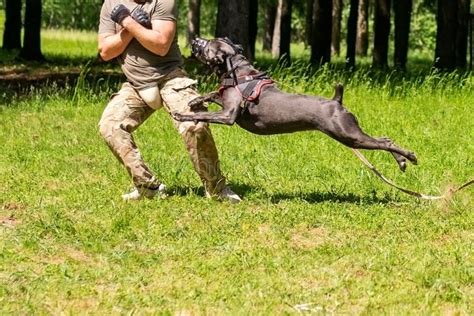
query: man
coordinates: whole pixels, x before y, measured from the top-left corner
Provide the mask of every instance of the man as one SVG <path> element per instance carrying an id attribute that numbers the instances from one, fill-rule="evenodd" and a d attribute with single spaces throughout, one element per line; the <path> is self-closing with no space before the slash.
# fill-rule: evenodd
<path id="1" fill-rule="evenodd" d="M 188 102 L 199 96 L 195 87 L 196 81 L 189 78 L 181 68 L 182 58 L 177 42 L 176 26 L 177 20 L 176 0 L 105 0 L 101 11 L 98 40 L 100 56 L 105 60 L 117 58 L 127 79 L 118 93 L 114 95 L 105 109 L 99 124 L 100 132 L 115 155 L 126 168 L 133 180 L 135 188 L 132 192 L 123 195 L 124 200 L 129 201 L 155 197 L 159 193 L 164 193 L 165 187 L 144 162 L 131 134 L 155 111 L 163 106 L 169 112 L 189 112 Z M 208 126 L 203 123 L 182 122 L 174 121 L 174 124 L 183 138 L 195 169 L 203 183 L 207 197 L 215 197 L 233 202 L 241 201 L 240 197 L 226 186 L 224 177 L 221 173 L 218 156 L 214 141 Z"/>

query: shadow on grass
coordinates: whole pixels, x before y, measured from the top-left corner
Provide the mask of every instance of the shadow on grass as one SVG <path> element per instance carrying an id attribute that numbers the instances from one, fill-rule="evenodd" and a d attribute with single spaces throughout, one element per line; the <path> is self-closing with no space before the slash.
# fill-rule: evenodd
<path id="1" fill-rule="evenodd" d="M 190 194 L 194 194 L 200 196 L 204 196 L 205 194 L 204 188 L 201 185 L 200 187 L 196 186 L 169 186 L 166 191 L 169 196 L 177 196 L 184 197 Z"/>
<path id="2" fill-rule="evenodd" d="M 299 193 L 278 193 L 271 196 L 272 203 L 278 203 L 283 201 L 294 200 L 301 200 L 313 204 L 326 202 L 339 203 L 364 204 L 372 205 L 373 204 L 388 204 L 396 202 L 399 202 L 399 200 L 395 200 L 387 196 L 380 198 L 373 192 L 369 195 L 362 196 L 355 194 L 351 192 L 346 193 L 330 192 L 322 192 L 318 191 L 307 193 L 303 192 Z"/>
<path id="3" fill-rule="evenodd" d="M 319 191 L 313 192 L 287 192 L 271 193 L 263 191 L 262 189 L 248 184 L 231 182 L 229 186 L 245 200 L 248 197 L 254 195 L 262 196 L 262 199 L 269 200 L 272 204 L 277 204 L 284 201 L 303 201 L 312 204 L 328 202 L 335 203 L 365 204 L 369 205 L 378 204 L 388 204 L 400 202 L 399 199 L 386 195 L 382 197 L 377 196 L 376 192 L 374 191 L 366 195 L 360 195 L 350 192 L 339 192 L 331 191 L 323 192 Z M 191 193 L 200 196 L 206 196 L 203 187 L 191 186 L 172 186 L 168 191 L 170 196 L 178 196 L 185 197 Z"/>

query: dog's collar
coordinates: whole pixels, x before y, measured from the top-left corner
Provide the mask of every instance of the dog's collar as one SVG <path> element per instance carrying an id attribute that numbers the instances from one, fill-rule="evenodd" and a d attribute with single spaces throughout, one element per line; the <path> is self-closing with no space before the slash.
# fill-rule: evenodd
<path id="1" fill-rule="evenodd" d="M 270 79 L 265 72 L 261 72 L 253 75 L 248 75 L 240 77 L 229 78 L 224 78 L 221 83 L 221 87 L 228 87 L 241 85 L 249 82 L 259 80 Z"/>

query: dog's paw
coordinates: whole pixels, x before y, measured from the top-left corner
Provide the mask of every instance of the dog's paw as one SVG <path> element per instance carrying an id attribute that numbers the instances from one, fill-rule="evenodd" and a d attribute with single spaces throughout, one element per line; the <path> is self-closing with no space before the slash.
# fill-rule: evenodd
<path id="1" fill-rule="evenodd" d="M 413 152 L 409 152 L 409 155 L 407 157 L 410 161 L 412 164 L 416 165 L 418 164 L 418 160 L 416 154 Z"/>
<path id="2" fill-rule="evenodd" d="M 183 115 L 181 113 L 177 112 L 172 112 L 170 113 L 172 117 L 172 118 L 178 121 L 183 121 Z"/>
<path id="3" fill-rule="evenodd" d="M 181 122 L 187 122 L 192 121 L 196 123 L 197 125 L 197 121 L 193 116 L 189 114 L 185 114 L 177 112 L 172 112 L 171 115 L 174 120 Z"/>
<path id="4" fill-rule="evenodd" d="M 406 160 L 403 160 L 398 162 L 400 170 L 403 172 L 405 172 L 407 167 L 407 165 Z"/>
<path id="5" fill-rule="evenodd" d="M 201 109 L 203 107 L 204 99 L 203 97 L 199 97 L 192 100 L 188 103 L 189 108 L 193 111 L 195 111 Z"/>

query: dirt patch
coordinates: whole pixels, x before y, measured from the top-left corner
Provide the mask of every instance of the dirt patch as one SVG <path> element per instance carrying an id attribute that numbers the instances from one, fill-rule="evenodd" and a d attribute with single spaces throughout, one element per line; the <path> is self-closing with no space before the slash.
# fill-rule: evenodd
<path id="1" fill-rule="evenodd" d="M 51 179 L 53 180 L 46 181 L 43 185 L 43 186 L 47 191 L 51 192 L 55 192 L 63 188 L 64 188 L 64 181 L 56 179 Z"/>
<path id="2" fill-rule="evenodd" d="M 72 248 L 69 248 L 65 250 L 65 251 L 68 257 L 73 260 L 78 262 L 90 264 L 95 264 L 95 261 L 87 255 L 87 254 L 80 250 Z"/>
<path id="3" fill-rule="evenodd" d="M 446 305 L 440 308 L 440 315 L 447 316 L 453 316 L 464 315 L 464 313 L 462 313 L 462 311 L 455 306 L 451 305 Z"/>
<path id="4" fill-rule="evenodd" d="M 8 81 L 23 82 L 39 80 L 42 80 L 50 78 L 62 78 L 72 76 L 77 76 L 81 73 L 80 69 L 71 69 L 67 71 L 54 71 L 43 69 L 33 71 L 29 71 L 24 69 L 14 69 L 10 70 L 6 70 L 0 71 L 0 80 L 4 82 Z"/>
<path id="5" fill-rule="evenodd" d="M 457 242 L 457 241 L 462 240 L 466 242 L 474 242 L 474 233 L 471 231 L 462 230 L 460 231 L 453 232 L 449 234 L 445 234 L 441 235 L 433 240 L 432 243 L 435 246 L 439 248 L 443 248 Z"/>
<path id="6" fill-rule="evenodd" d="M 174 316 L 191 316 L 196 314 L 192 312 L 192 311 L 184 309 L 180 310 L 179 310 L 174 313 Z"/>
<path id="7" fill-rule="evenodd" d="M 323 227 L 309 228 L 303 227 L 295 228 L 291 234 L 290 240 L 290 244 L 293 248 L 300 249 L 309 250 L 317 248 L 325 244 L 328 240 L 328 233 Z"/>
<path id="8" fill-rule="evenodd" d="M 34 69 L 20 68 L 5 68 L 0 69 L 0 89 L 11 92 L 20 92 L 29 91 L 33 87 L 42 87 L 46 85 L 50 86 L 54 84 L 55 87 L 60 88 L 68 86 L 73 86 L 78 82 L 79 78 L 83 78 L 86 82 L 94 82 L 101 78 L 108 78 L 118 81 L 122 79 L 122 74 L 114 70 L 99 68 L 84 72 L 83 67 L 69 67 L 66 69 L 55 66 L 50 67 L 52 68 L 38 68 Z"/>
<path id="9" fill-rule="evenodd" d="M 17 91 L 28 88 L 28 89 L 32 86 L 40 86 L 53 83 L 54 82 L 58 87 L 62 87 L 77 81 L 81 72 L 78 70 L 58 71 L 44 70 L 29 71 L 21 70 L 11 70 L 9 71 L 0 71 L 0 87 Z"/>
<path id="10" fill-rule="evenodd" d="M 68 247 L 63 249 L 58 249 L 54 254 L 48 255 L 44 255 L 39 257 L 35 257 L 34 261 L 41 263 L 45 263 L 51 265 L 59 265 L 64 264 L 69 261 L 70 262 L 74 262 L 91 266 L 98 266 L 99 264 L 95 259 L 91 257 L 81 250 L 73 248 Z"/>
<path id="11" fill-rule="evenodd" d="M 17 219 L 16 219 L 12 216 L 8 216 L 10 217 L 0 217 L 0 226 L 6 227 L 9 228 L 14 228 L 20 224 L 21 224 L 21 221 Z"/>
<path id="12" fill-rule="evenodd" d="M 25 210 L 25 206 L 23 204 L 14 202 L 7 202 L 2 206 L 2 210 L 9 211 L 18 211 Z"/>
<path id="13" fill-rule="evenodd" d="M 98 314 L 97 311 L 100 302 L 98 297 L 94 297 L 74 298 L 74 299 L 62 297 L 57 297 L 53 298 L 48 298 L 45 303 L 45 306 L 51 315 L 61 315 L 68 311 L 66 314 Z"/>

